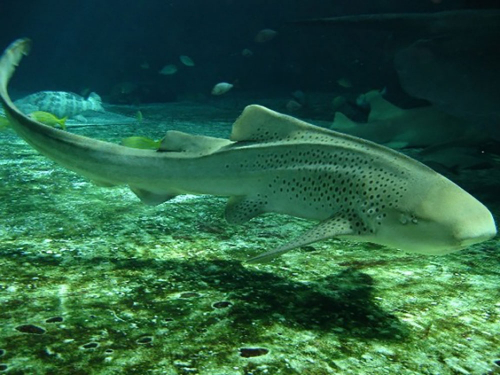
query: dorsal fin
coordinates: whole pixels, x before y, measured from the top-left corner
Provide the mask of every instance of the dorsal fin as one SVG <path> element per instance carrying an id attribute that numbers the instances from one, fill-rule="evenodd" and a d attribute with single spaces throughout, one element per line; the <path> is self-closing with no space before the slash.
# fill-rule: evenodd
<path id="1" fill-rule="evenodd" d="M 12 103 L 9 96 L 7 92 L 7 85 L 11 78 L 23 55 L 27 55 L 30 51 L 31 47 L 31 40 L 27 38 L 23 38 L 15 41 L 6 49 L 0 60 L 0 90 L 4 99 L 7 103 L 11 104 Z"/>
<path id="2" fill-rule="evenodd" d="M 322 129 L 316 126 L 307 123 L 293 117 L 276 112 L 259 105 L 248 105 L 244 110 L 240 117 L 235 121 L 230 138 L 233 141 L 268 141 L 279 140 L 288 137 L 296 132 L 303 131 L 318 133 L 322 133 Z"/>
<path id="3" fill-rule="evenodd" d="M 332 126 L 333 129 L 339 131 L 343 131 L 353 129 L 357 127 L 358 125 L 357 123 L 350 119 L 344 114 L 340 112 L 336 112 L 334 118 Z"/>
<path id="4" fill-rule="evenodd" d="M 385 120 L 399 116 L 403 114 L 405 110 L 398 107 L 383 98 L 382 94 L 377 90 L 373 90 L 366 93 L 365 96 L 366 101 L 369 103 L 371 109 L 368 118 L 368 122 L 372 122 L 376 121 Z"/>
<path id="5" fill-rule="evenodd" d="M 168 131 L 166 135 L 162 140 L 158 151 L 173 152 L 180 152 L 199 155 L 203 155 L 211 153 L 219 149 L 232 143 L 232 142 L 226 139 L 198 135 L 194 135 L 177 131 Z"/>

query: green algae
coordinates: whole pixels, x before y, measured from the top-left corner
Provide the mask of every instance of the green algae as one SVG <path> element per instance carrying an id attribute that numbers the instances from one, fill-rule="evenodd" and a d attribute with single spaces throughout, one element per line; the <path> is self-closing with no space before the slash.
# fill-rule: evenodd
<path id="1" fill-rule="evenodd" d="M 0 322 L 0 370 L 10 373 L 133 374 L 331 374 L 393 373 L 408 374 L 482 374 L 498 372 L 500 322 L 498 245 L 495 240 L 446 257 L 427 257 L 404 253 L 374 245 L 330 240 L 292 252 L 269 265 L 249 266 L 241 262 L 280 243 L 312 223 L 278 215 L 266 215 L 241 226 L 229 226 L 223 219 L 224 199 L 211 197 L 187 197 L 156 207 L 143 206 L 126 188 L 101 189 L 44 159 L 9 132 L 0 137 L 2 200 L 0 234 Z M 103 139 L 117 140 L 138 129 L 130 127 L 82 128 L 73 131 Z M 181 125 L 195 133 L 206 129 L 185 120 Z M 242 356 L 242 349 L 253 349 L 257 356 Z M 230 129 L 228 121 L 217 124 L 219 131 Z M 150 128 L 151 133 L 160 133 L 162 129 Z M 20 331 L 21 326 L 33 326 Z"/>

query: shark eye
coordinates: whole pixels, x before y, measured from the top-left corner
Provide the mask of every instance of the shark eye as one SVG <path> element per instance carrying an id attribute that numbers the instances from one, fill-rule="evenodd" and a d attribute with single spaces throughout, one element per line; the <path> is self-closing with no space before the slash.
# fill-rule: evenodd
<path id="1" fill-rule="evenodd" d="M 408 215 L 404 213 L 402 213 L 399 218 L 399 222 L 403 225 L 406 225 L 408 223 L 409 219 Z"/>
<path id="2" fill-rule="evenodd" d="M 409 223 L 416 224 L 418 224 L 419 221 L 415 215 L 406 213 L 401 213 L 399 218 L 399 222 L 403 225 L 405 225 Z"/>

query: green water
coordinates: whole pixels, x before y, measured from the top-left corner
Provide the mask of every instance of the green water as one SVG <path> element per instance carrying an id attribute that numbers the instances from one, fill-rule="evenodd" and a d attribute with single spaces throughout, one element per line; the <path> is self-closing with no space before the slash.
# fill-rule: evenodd
<path id="1" fill-rule="evenodd" d="M 264 215 L 242 226 L 232 226 L 223 221 L 224 199 L 204 196 L 177 199 L 156 207 L 145 206 L 126 188 L 107 189 L 96 186 L 40 156 L 12 132 L 0 133 L 0 323 L 0 370 L 10 374 L 390 374 L 491 374 L 499 372 L 500 344 L 499 244 L 495 239 L 471 249 L 443 257 L 418 256 L 367 244 L 329 240 L 288 253 L 270 265 L 245 265 L 244 260 L 278 245 L 314 223 L 278 215 Z M 73 128 L 76 133 L 115 142 L 130 135 L 145 135 L 158 139 L 169 128 L 226 137 L 237 112 L 214 110 L 211 114 L 192 107 L 192 116 L 176 117 L 176 112 L 147 109 L 141 111 L 152 123 Z M 484 172 L 471 172 L 463 179 L 489 179 Z"/>

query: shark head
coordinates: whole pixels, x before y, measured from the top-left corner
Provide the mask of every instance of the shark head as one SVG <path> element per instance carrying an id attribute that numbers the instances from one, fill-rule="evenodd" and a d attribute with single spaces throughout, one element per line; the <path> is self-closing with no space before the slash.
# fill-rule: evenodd
<path id="1" fill-rule="evenodd" d="M 480 202 L 450 181 L 439 177 L 436 182 L 407 201 L 402 209 L 395 209 L 388 213 L 384 223 L 377 231 L 377 242 L 406 251 L 430 255 L 440 255 L 450 253 L 487 240 L 495 236 L 497 231 L 493 217 L 489 210 Z"/>

